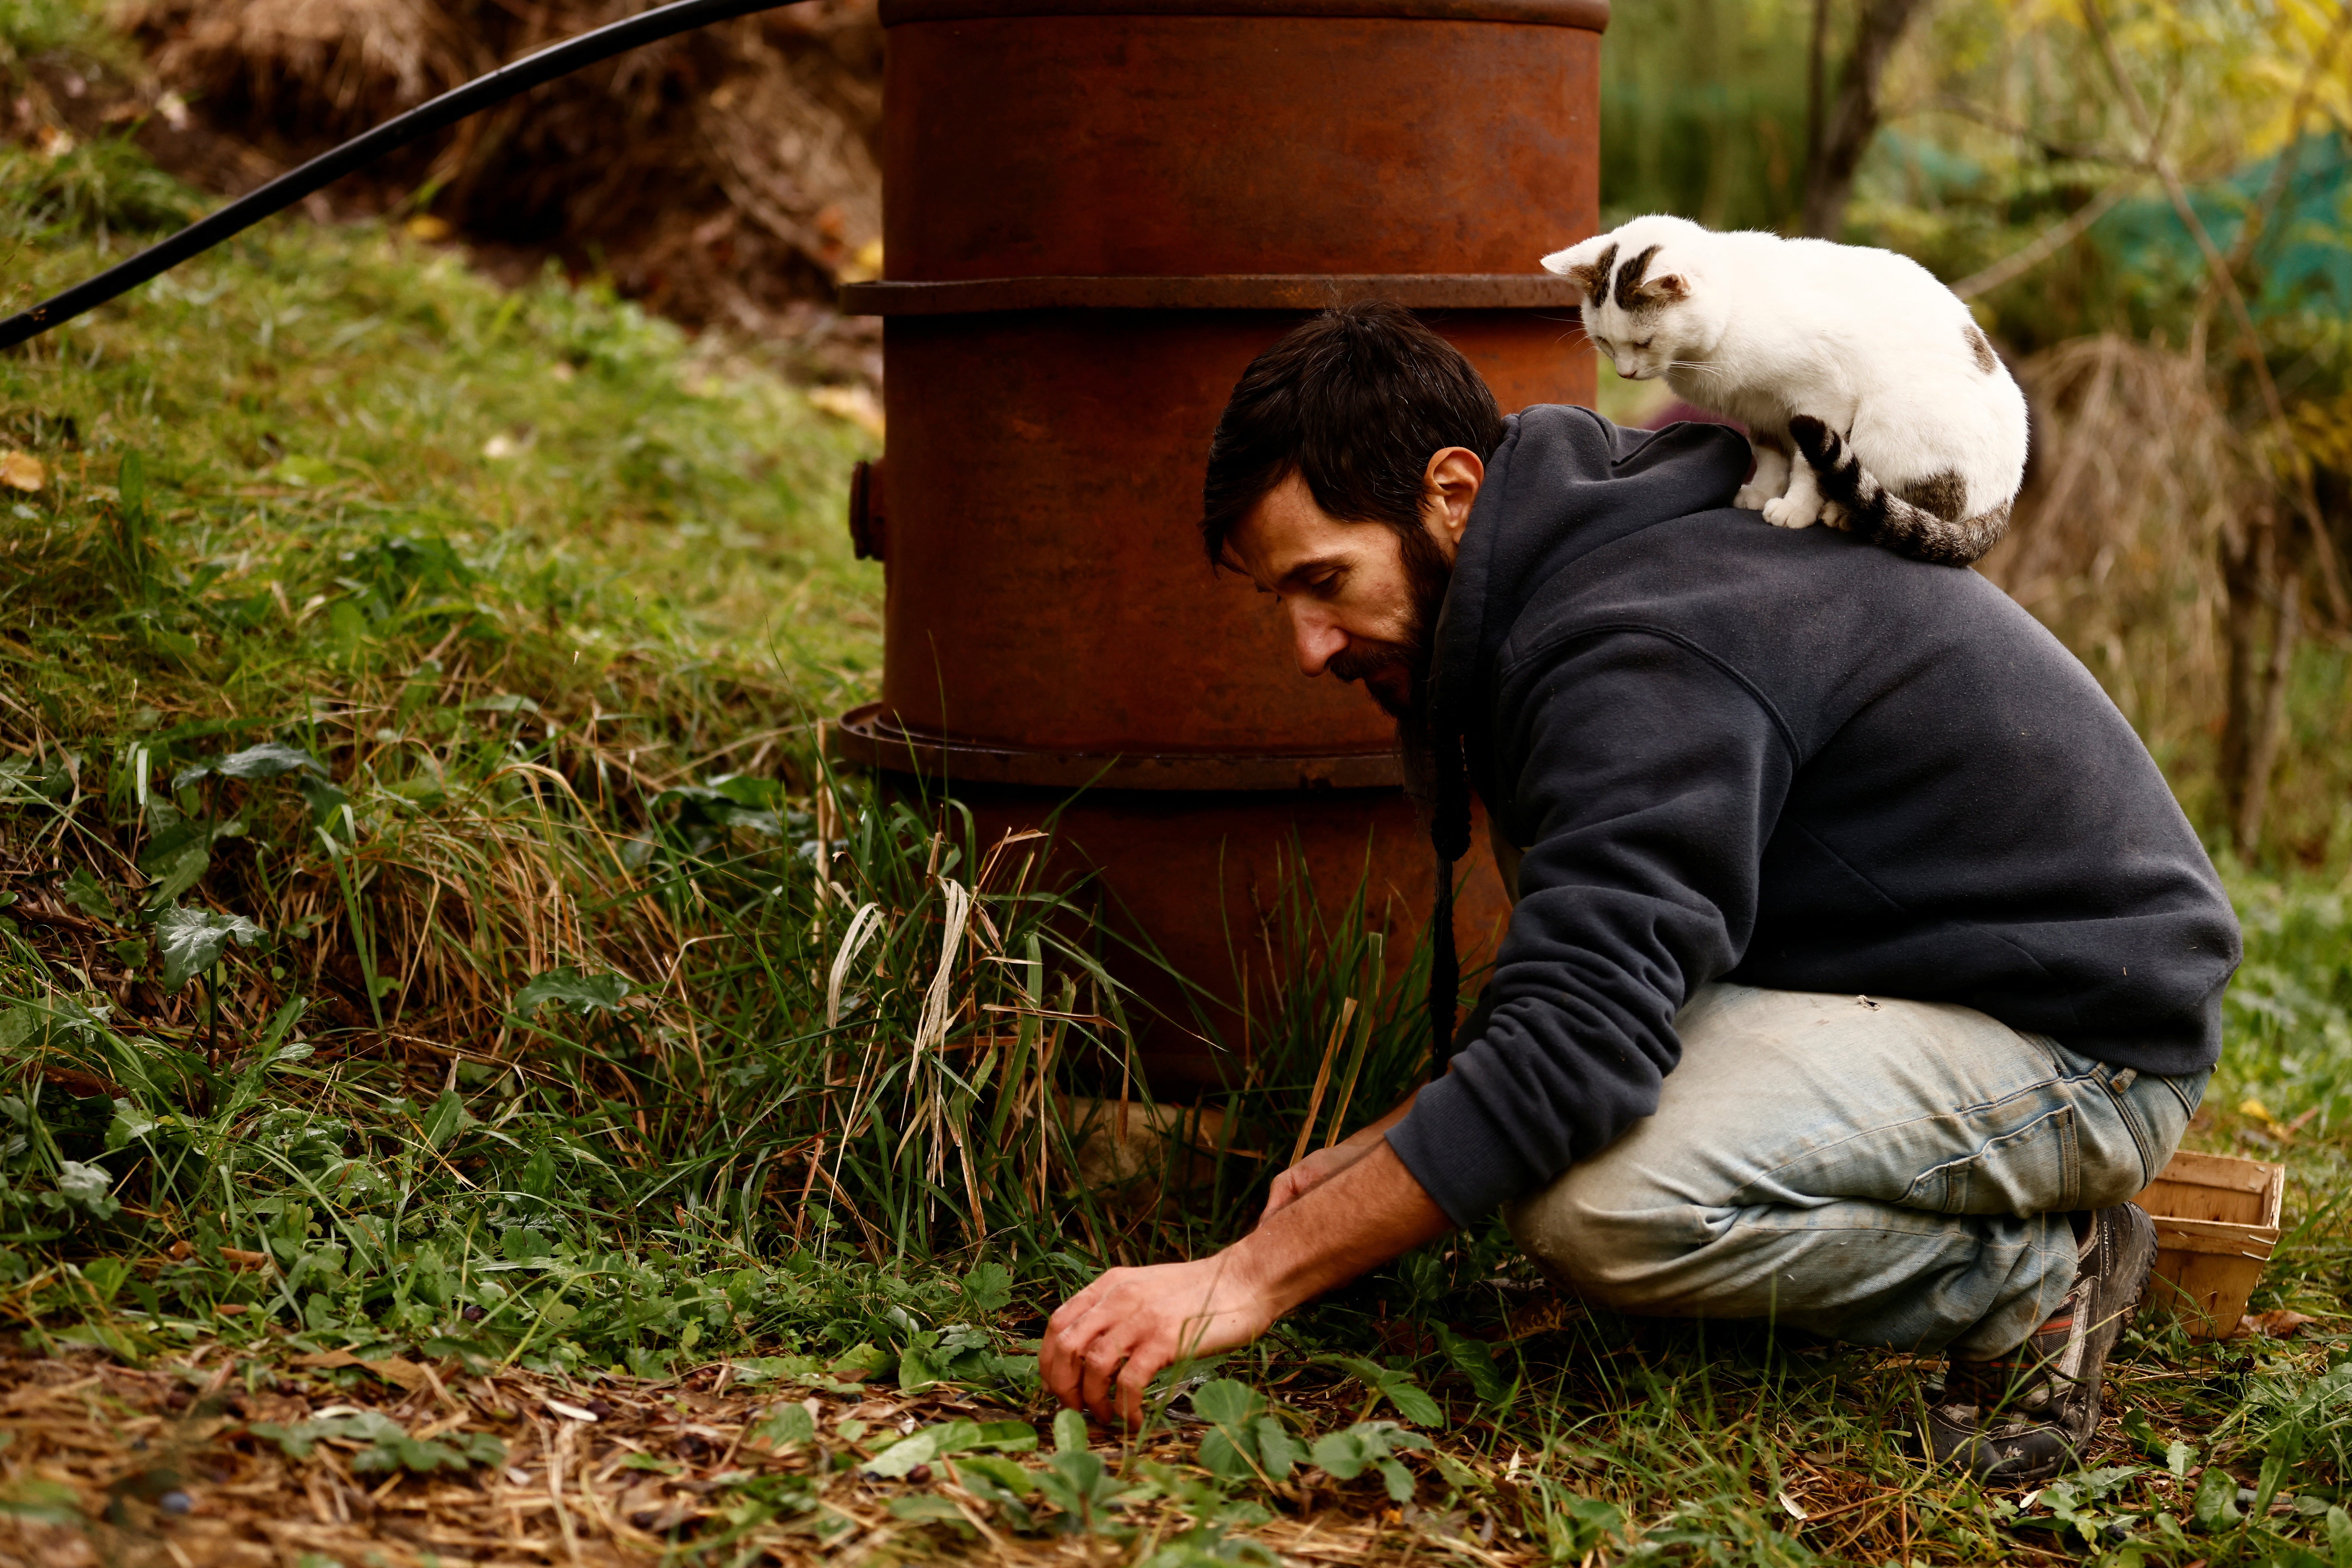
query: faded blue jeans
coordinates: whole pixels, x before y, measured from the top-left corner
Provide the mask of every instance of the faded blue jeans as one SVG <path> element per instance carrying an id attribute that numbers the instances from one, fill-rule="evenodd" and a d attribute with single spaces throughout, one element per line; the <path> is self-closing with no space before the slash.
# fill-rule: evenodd
<path id="1" fill-rule="evenodd" d="M 1517 1241 L 1555 1279 L 1584 1298 L 1634 1315 L 1770 1320 L 1846 1342 L 1984 1357 L 2011 1351 L 2059 1307 L 2074 1279 L 2076 1247 L 2065 1213 L 2112 1205 L 2133 1196 L 2171 1157 L 2209 1075 L 2166 1079 L 2108 1067 L 1960 1005 L 1761 990 L 1720 984 L 1701 987 L 1677 1017 L 1683 1059 L 1664 1081 L 1659 1110 L 1606 1149 L 1506 1211 Z"/>

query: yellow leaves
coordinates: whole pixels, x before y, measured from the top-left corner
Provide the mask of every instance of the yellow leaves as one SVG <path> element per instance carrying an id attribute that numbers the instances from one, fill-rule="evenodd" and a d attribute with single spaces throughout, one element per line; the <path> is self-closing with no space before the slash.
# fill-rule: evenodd
<path id="1" fill-rule="evenodd" d="M 20 451 L 0 451 L 0 486 L 26 492 L 35 492 L 44 489 L 47 481 L 47 472 L 45 465 L 32 455 Z"/>
<path id="2" fill-rule="evenodd" d="M 410 218 L 404 226 L 406 234 L 411 237 L 424 243 L 439 243 L 449 239 L 455 232 L 451 222 L 432 214 L 420 214 Z"/>
<path id="3" fill-rule="evenodd" d="M 2247 1116 L 2266 1124 L 2273 1123 L 2277 1120 L 2269 1110 L 2258 1100 L 2250 1097 L 2242 1101 L 2237 1109 L 2240 1114 Z"/>

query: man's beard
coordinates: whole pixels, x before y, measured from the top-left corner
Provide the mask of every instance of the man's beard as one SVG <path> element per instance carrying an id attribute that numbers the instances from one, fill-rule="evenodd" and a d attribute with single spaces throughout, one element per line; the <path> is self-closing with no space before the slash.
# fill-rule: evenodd
<path id="1" fill-rule="evenodd" d="M 1422 527 L 1398 531 L 1411 605 L 1403 636 L 1396 641 L 1352 644 L 1328 662 L 1328 671 L 1344 681 L 1361 681 L 1375 701 L 1398 722 L 1400 740 L 1409 753 L 1426 744 L 1430 679 L 1433 661 L 1433 635 L 1450 582 L 1452 566 L 1433 536 Z M 1404 676 L 1405 694 L 1399 698 L 1370 679 L 1395 671 Z"/>

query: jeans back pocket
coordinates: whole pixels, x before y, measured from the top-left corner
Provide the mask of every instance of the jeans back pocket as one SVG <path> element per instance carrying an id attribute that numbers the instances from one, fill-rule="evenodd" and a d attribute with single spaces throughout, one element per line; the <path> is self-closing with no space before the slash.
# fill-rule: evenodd
<path id="1" fill-rule="evenodd" d="M 2017 1130 L 1988 1140 L 1973 1152 L 1922 1173 L 1904 1196 L 1903 1205 L 1952 1214 L 2011 1214 L 2025 1216 L 2078 1207 L 2081 1163 L 2074 1108 L 2060 1105 Z"/>

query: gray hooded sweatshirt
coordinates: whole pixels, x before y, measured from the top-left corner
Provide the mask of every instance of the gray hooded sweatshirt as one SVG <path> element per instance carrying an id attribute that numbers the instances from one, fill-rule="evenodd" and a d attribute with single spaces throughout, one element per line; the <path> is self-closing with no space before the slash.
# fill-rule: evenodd
<path id="1" fill-rule="evenodd" d="M 1728 505 L 1748 466 L 1746 442 L 1715 426 L 1623 430 L 1582 407 L 1537 406 L 1511 418 L 1470 518 L 1435 638 L 1433 733 L 1518 859 L 1517 902 L 1489 983 L 1450 1066 L 1388 1138 L 1425 1189 L 1461 1225 L 1542 1185 L 1656 1110 L 1661 1081 L 1680 1058 L 1675 1015 L 1704 982 L 1957 1003 L 2115 1065 L 2170 1076 L 2209 1068 L 2219 1057 L 2221 992 L 2242 955 L 2238 926 L 2213 868 L 2152 759 L 2092 676 L 2046 629 L 1976 572 L 1912 561 L 1823 526 L 1788 531 Z M 1458 853 L 1467 796 L 1451 801 L 1441 765 L 1435 833 Z"/>

